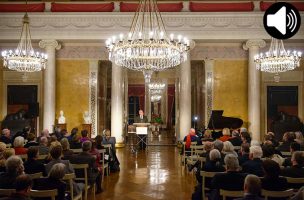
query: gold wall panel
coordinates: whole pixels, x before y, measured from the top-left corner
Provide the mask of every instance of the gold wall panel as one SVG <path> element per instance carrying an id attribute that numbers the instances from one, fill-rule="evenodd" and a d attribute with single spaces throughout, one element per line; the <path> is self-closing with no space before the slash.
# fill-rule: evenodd
<path id="1" fill-rule="evenodd" d="M 214 90 L 213 110 L 224 110 L 224 116 L 241 118 L 244 122 L 243 126 L 247 127 L 248 117 L 248 110 L 247 106 L 248 92 L 248 60 L 216 60 L 214 64 L 214 85 L 213 92 Z"/>
<path id="2" fill-rule="evenodd" d="M 81 125 L 83 122 L 83 116 L 84 111 L 89 110 L 89 60 L 57 60 L 56 63 L 56 119 L 58 119 L 60 109 L 64 111 L 64 115 L 66 118 L 67 128 L 69 132 L 73 127 L 77 127 L 81 130 Z"/>

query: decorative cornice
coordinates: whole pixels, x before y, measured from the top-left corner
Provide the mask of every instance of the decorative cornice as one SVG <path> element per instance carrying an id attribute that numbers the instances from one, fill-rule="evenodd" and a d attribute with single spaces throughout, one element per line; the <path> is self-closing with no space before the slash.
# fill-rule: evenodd
<path id="1" fill-rule="evenodd" d="M 264 48 L 266 46 L 266 42 L 264 40 L 258 39 L 251 39 L 253 40 L 249 40 L 243 45 L 243 49 L 246 50 L 247 50 L 254 47 L 255 48 Z"/>
<path id="2" fill-rule="evenodd" d="M 194 60 L 202 60 L 207 58 L 218 59 L 247 59 L 248 57 L 248 52 L 244 51 L 240 46 L 196 46 L 191 52 L 191 59 Z"/>
<path id="3" fill-rule="evenodd" d="M 106 39 L 114 33 L 127 33 L 129 29 L 133 15 L 133 13 L 30 13 L 32 39 L 51 39 L 55 38 L 58 40 L 101 40 Z M 172 32 L 184 35 L 191 39 L 197 40 L 202 39 L 226 40 L 241 39 L 245 40 L 258 37 L 262 39 L 269 37 L 263 27 L 263 12 L 241 13 L 194 13 L 182 12 L 180 13 L 164 13 L 162 14 L 168 33 Z M 0 16 L 1 40 L 7 40 L 18 39 L 20 30 L 22 24 L 21 20 L 23 14 L 1 13 Z M 298 33 L 291 39 L 300 39 L 304 37 L 304 29 L 302 26 Z M 304 13 L 300 14 L 304 19 Z"/>
<path id="4" fill-rule="evenodd" d="M 60 50 L 61 48 L 61 44 L 57 42 L 59 41 L 54 40 L 50 40 L 50 39 L 48 40 L 41 40 L 39 43 L 39 47 L 42 48 L 53 48 L 57 50 Z"/>

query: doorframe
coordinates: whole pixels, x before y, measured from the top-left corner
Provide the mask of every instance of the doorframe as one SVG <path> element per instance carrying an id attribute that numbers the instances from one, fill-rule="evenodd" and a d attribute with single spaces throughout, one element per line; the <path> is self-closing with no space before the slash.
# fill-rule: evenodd
<path id="1" fill-rule="evenodd" d="M 262 127 L 261 127 L 265 135 L 266 132 L 267 134 L 267 100 L 268 102 L 267 93 L 267 87 L 270 86 L 297 86 L 298 88 L 298 116 L 302 122 L 303 116 L 303 83 L 301 82 L 277 82 L 279 83 L 273 82 L 264 82 L 263 85 L 263 89 L 262 94 L 263 94 L 261 98 L 262 102 L 262 112 L 264 116 L 260 118 L 263 120 L 261 121 Z M 260 135 L 263 136 L 263 134 Z"/>

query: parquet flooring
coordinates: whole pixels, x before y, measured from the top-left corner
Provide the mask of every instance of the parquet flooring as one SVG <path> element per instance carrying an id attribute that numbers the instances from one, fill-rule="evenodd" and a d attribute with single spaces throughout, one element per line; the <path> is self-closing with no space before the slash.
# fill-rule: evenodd
<path id="1" fill-rule="evenodd" d="M 177 148 L 173 146 L 150 146 L 147 152 L 141 151 L 136 154 L 131 153 L 128 147 L 117 149 L 117 155 L 120 161 L 120 172 L 110 174 L 110 176 L 106 177 L 103 183 L 104 192 L 95 196 L 97 200 L 151 200 L 155 199 L 176 200 L 186 200 L 191 199 L 191 195 L 194 189 L 195 183 L 195 178 L 180 166 L 180 161 Z"/>

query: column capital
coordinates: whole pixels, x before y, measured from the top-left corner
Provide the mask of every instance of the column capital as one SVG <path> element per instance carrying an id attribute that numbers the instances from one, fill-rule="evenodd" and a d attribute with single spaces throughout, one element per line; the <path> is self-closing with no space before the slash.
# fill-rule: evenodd
<path id="1" fill-rule="evenodd" d="M 251 40 L 247 40 L 245 44 L 243 44 L 243 48 L 244 50 L 248 50 L 253 47 L 264 48 L 266 46 L 266 42 L 264 40 L 260 39 L 253 39 Z"/>
<path id="2" fill-rule="evenodd" d="M 61 44 L 57 42 L 59 41 L 56 40 L 42 40 L 39 42 L 39 46 L 40 48 L 44 48 L 51 47 L 57 50 L 60 50 L 61 48 Z"/>

